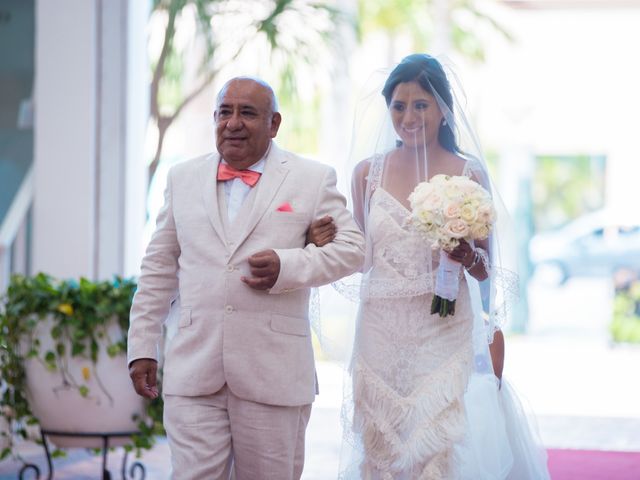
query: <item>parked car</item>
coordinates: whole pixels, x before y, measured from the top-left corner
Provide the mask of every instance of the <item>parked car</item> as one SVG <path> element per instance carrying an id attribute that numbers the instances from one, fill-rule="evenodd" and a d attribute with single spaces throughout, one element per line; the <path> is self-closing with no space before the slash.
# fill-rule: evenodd
<path id="1" fill-rule="evenodd" d="M 531 240 L 529 246 L 530 258 L 536 270 L 552 271 L 556 281 L 561 284 L 575 276 L 610 276 L 621 270 L 640 271 L 640 221 L 628 221 L 611 214 L 606 210 L 600 210 L 589 214 L 584 215 L 556 230 L 535 235 Z"/>

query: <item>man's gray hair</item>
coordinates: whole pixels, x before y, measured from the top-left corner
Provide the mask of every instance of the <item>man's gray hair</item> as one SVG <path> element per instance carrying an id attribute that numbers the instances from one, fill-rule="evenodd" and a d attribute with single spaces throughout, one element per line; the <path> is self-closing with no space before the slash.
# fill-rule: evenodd
<path id="1" fill-rule="evenodd" d="M 267 90 L 270 96 L 270 105 L 272 113 L 278 112 L 278 105 L 277 101 L 276 96 L 272 88 L 268 83 L 261 79 L 256 77 L 246 76 L 238 76 L 240 77 L 235 77 L 227 81 L 220 90 L 217 96 L 216 101 L 216 109 L 218 108 L 223 97 L 228 87 L 232 82 L 240 80 L 241 81 L 250 81 L 254 82 L 258 84 Z"/>

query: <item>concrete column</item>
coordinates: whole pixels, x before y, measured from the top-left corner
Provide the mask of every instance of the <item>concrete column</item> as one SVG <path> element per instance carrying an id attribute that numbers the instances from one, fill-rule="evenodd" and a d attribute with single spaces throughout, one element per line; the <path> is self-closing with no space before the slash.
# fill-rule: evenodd
<path id="1" fill-rule="evenodd" d="M 141 248 L 131 239 L 141 235 L 144 219 L 144 197 L 146 189 L 143 143 L 148 105 L 146 80 L 148 72 L 144 49 L 148 2 L 131 0 L 60 0 L 55 2 L 40 0 L 36 7 L 35 170 L 35 195 L 33 211 L 33 272 L 43 271 L 59 277 L 109 278 L 115 274 L 132 274 Z"/>
<path id="2" fill-rule="evenodd" d="M 99 98 L 97 151 L 98 177 L 98 217 L 95 256 L 98 278 L 108 278 L 114 274 L 131 275 L 138 272 L 143 247 L 141 241 L 145 219 L 146 177 L 146 164 L 144 156 L 144 143 L 149 102 L 148 87 L 148 64 L 146 54 L 146 24 L 149 12 L 148 2 L 135 0 L 100 0 L 101 14 L 99 20 L 99 49 L 101 53 L 98 65 L 99 82 L 97 94 Z"/>
<path id="3" fill-rule="evenodd" d="M 97 187 L 96 183 L 97 165 L 96 161 L 97 81 L 96 63 L 97 51 L 97 1 L 65 0 L 54 2 L 44 0 L 36 3 L 36 18 L 35 161 L 34 237 L 33 254 L 33 269 L 64 277 L 83 275 L 94 277 L 96 270 L 95 264 Z"/>

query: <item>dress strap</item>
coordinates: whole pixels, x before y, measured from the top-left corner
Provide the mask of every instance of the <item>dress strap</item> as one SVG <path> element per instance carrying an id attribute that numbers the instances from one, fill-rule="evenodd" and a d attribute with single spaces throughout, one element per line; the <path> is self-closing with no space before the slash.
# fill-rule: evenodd
<path id="1" fill-rule="evenodd" d="M 380 154 L 373 156 L 369 173 L 369 187 L 371 192 L 375 191 L 379 187 L 381 182 L 384 163 L 384 156 Z"/>

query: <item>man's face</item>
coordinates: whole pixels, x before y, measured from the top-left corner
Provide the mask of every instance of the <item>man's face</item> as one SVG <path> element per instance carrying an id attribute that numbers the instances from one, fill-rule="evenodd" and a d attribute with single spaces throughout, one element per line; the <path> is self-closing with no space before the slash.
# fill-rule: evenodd
<path id="1" fill-rule="evenodd" d="M 249 167 L 261 159 L 269 146 L 270 140 L 276 136 L 281 120 L 280 114 L 272 111 L 270 91 L 262 85 L 250 79 L 238 79 L 231 81 L 223 92 L 214 115 L 216 126 L 216 146 L 223 159 L 235 168 L 242 169 Z"/>

